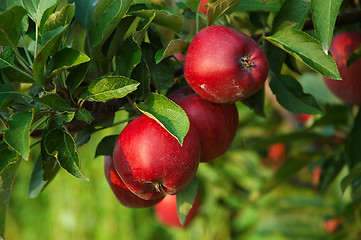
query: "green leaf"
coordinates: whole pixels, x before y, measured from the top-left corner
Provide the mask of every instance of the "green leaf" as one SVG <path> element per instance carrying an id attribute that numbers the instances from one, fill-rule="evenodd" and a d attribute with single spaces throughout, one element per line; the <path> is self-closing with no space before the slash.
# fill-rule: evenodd
<path id="1" fill-rule="evenodd" d="M 197 12 L 199 11 L 199 7 L 201 0 L 186 0 L 186 4 L 188 8 L 192 10 L 192 11 L 196 13 Z"/>
<path id="2" fill-rule="evenodd" d="M 141 112 L 154 119 L 160 124 L 172 135 L 178 140 L 182 146 L 184 138 L 188 132 L 190 124 L 187 116 L 183 109 L 165 96 L 153 93 L 150 93 L 144 102 L 145 103 L 138 103 L 136 106 Z"/>
<path id="3" fill-rule="evenodd" d="M 209 4 L 208 3 L 207 17 L 207 21 L 208 25 L 211 25 L 229 11 L 235 8 L 241 1 L 239 0 L 217 0 L 216 2 Z"/>
<path id="4" fill-rule="evenodd" d="M 42 85 L 46 84 L 47 83 L 43 80 L 44 68 L 46 63 L 49 56 L 51 56 L 55 48 L 56 50 L 60 39 L 62 35 L 65 31 L 67 29 L 68 25 L 67 26 L 63 26 L 56 29 L 52 31 L 51 32 L 52 37 L 50 37 L 50 38 L 40 50 L 36 57 L 35 58 L 33 64 L 33 71 L 34 79 L 37 84 Z"/>
<path id="5" fill-rule="evenodd" d="M 150 19 L 155 13 L 155 16 L 153 20 L 153 22 L 162 26 L 170 29 L 176 32 L 181 32 L 183 28 L 183 20 L 181 16 L 174 14 L 171 13 L 165 10 L 151 10 L 146 9 L 137 11 L 132 11 L 128 14 L 130 14 L 134 16 L 140 17 L 144 19 Z"/>
<path id="6" fill-rule="evenodd" d="M 100 2 L 97 0 L 70 0 L 67 2 L 71 3 L 75 3 L 75 16 L 82 28 L 89 30 L 92 26 L 93 24 L 92 19 L 92 15 L 97 2 Z"/>
<path id="7" fill-rule="evenodd" d="M 358 59 L 361 57 L 361 44 L 360 44 L 351 55 L 347 61 L 347 67 L 350 67 L 351 65 L 352 64 Z"/>
<path id="8" fill-rule="evenodd" d="M 75 12 L 75 5 L 73 4 L 67 4 L 61 9 L 60 10 L 53 13 L 49 16 L 42 27 L 40 28 L 40 32 L 44 32 L 54 30 L 59 27 L 64 26 L 70 24 L 74 16 Z"/>
<path id="9" fill-rule="evenodd" d="M 140 84 L 134 94 L 139 99 L 145 99 L 148 94 L 150 91 L 150 73 L 148 68 L 144 61 L 141 61 L 134 69 L 132 73 L 131 78 L 139 82 Z"/>
<path id="10" fill-rule="evenodd" d="M 315 114 L 322 114 L 323 112 L 322 108 L 318 104 L 312 95 L 304 93 L 302 87 L 298 81 L 291 77 L 286 75 L 278 75 L 272 74 L 271 80 L 269 84 L 272 91 L 276 96 L 278 102 L 286 109 L 292 112 L 298 113 Z"/>
<path id="11" fill-rule="evenodd" d="M 48 68 L 51 73 L 49 77 L 50 78 L 54 77 L 54 76 L 59 74 L 63 71 L 67 70 L 73 67 L 90 61 L 90 59 L 87 55 L 83 53 L 78 50 L 70 48 L 66 48 L 56 53 L 50 61 Z"/>
<path id="12" fill-rule="evenodd" d="M 38 196 L 58 173 L 60 168 L 58 163 L 54 157 L 49 157 L 49 159 L 45 161 L 41 158 L 41 154 L 36 160 L 31 175 L 29 185 L 28 197 L 30 198 L 34 198 Z"/>
<path id="13" fill-rule="evenodd" d="M 135 41 L 133 37 L 129 37 L 122 43 L 119 49 L 119 56 L 117 61 L 116 70 L 116 74 L 128 77 L 130 77 L 131 73 L 137 64 L 140 62 L 142 53 L 141 54 L 141 49 L 137 42 Z"/>
<path id="14" fill-rule="evenodd" d="M 61 167 L 74 176 L 80 179 L 84 180 L 88 180 L 82 172 L 81 165 L 79 157 L 73 137 L 62 128 L 57 128 L 59 129 L 54 129 L 50 130 L 43 140 L 45 149 L 48 154 L 55 157 L 58 161 Z"/>
<path id="15" fill-rule="evenodd" d="M 282 5 L 282 0 L 266 0 L 268 1 L 260 0 L 239 0 L 239 4 L 237 6 L 235 10 L 244 11 L 260 11 L 271 12 L 275 12 L 279 11 Z"/>
<path id="16" fill-rule="evenodd" d="M 136 81 L 123 76 L 106 76 L 97 79 L 91 82 L 88 88 L 88 94 L 85 98 L 85 100 L 94 101 L 104 101 L 115 98 L 120 98 L 124 97 L 128 94 L 136 90 L 139 83 Z"/>
<path id="17" fill-rule="evenodd" d="M 359 109 L 357 114 L 355 118 L 354 119 L 353 125 L 351 131 L 350 131 L 347 139 L 346 150 L 347 162 L 352 172 L 353 167 L 360 162 L 361 162 L 360 154 L 361 138 L 360 139 L 361 133 L 361 110 Z"/>
<path id="18" fill-rule="evenodd" d="M 22 33 L 22 23 L 23 19 L 26 14 L 26 12 L 24 8 L 20 6 L 13 6 L 13 7 L 0 14 L 0 45 L 5 46 L 12 46 L 14 49 L 17 45 L 20 37 Z"/>
<path id="19" fill-rule="evenodd" d="M 335 62 L 331 56 L 327 55 L 323 52 L 322 47 L 318 41 L 307 34 L 299 30 L 293 29 L 284 29 L 279 31 L 271 36 L 266 37 L 267 40 L 284 50 L 296 58 L 303 62 L 311 68 L 325 76 L 329 78 L 336 79 L 341 79 L 340 75 Z"/>
<path id="20" fill-rule="evenodd" d="M 1 165 L 0 178 L 1 178 L 0 185 L 0 239 L 5 239 L 4 236 L 6 220 L 8 206 L 11 194 L 14 179 L 20 162 L 16 155 L 16 153 L 7 149 L 2 149 L 0 152 Z"/>
<path id="21" fill-rule="evenodd" d="M 329 89 L 325 83 L 322 76 L 316 73 L 305 72 L 298 79 L 305 93 L 311 94 L 316 100 L 319 104 L 323 105 L 330 104 L 340 104 L 342 103 Z"/>
<path id="22" fill-rule="evenodd" d="M 113 155 L 113 152 L 114 146 L 118 137 L 118 135 L 110 135 L 105 137 L 98 143 L 95 154 L 95 158 L 96 157 L 103 155 L 105 156 L 109 156 Z"/>
<path id="23" fill-rule="evenodd" d="M 9 86 L 5 84 L 1 83 L 0 84 L 0 108 L 2 108 L 11 100 L 11 96 L 15 91 Z"/>
<path id="24" fill-rule="evenodd" d="M 179 220 L 182 226 L 184 224 L 187 216 L 192 207 L 193 204 L 198 192 L 198 183 L 195 177 L 193 180 L 187 185 L 185 189 L 180 192 L 176 194 L 177 212 Z"/>
<path id="25" fill-rule="evenodd" d="M 83 108 L 81 109 L 77 111 L 76 110 L 75 117 L 76 119 L 81 121 L 85 121 L 86 123 L 90 124 L 94 119 L 89 111 Z"/>
<path id="26" fill-rule="evenodd" d="M 28 13 L 28 16 L 39 26 L 44 13 L 48 8 L 52 7 L 57 4 L 58 0 L 22 0 L 24 6 Z"/>
<path id="27" fill-rule="evenodd" d="M 58 95 L 56 94 L 48 94 L 46 95 L 45 95 L 40 98 L 34 97 L 34 101 L 36 101 L 50 108 L 55 111 L 62 112 L 71 112 L 75 110 L 70 106 L 70 103 L 66 101 Z"/>
<path id="28" fill-rule="evenodd" d="M 22 4 L 22 0 L 4 0 L 0 1 L 0 11 L 4 10 L 5 11 L 6 9 L 10 9 L 12 6 L 17 5 L 21 6 Z"/>
<path id="29" fill-rule="evenodd" d="M 343 168 L 345 164 L 344 158 L 343 157 L 343 153 L 337 152 L 335 155 L 329 158 L 325 159 L 325 161 L 323 161 L 320 179 L 319 187 L 322 192 L 326 192 L 327 189 L 330 185 L 336 178 Z"/>
<path id="30" fill-rule="evenodd" d="M 33 118 L 33 112 L 16 112 L 7 122 L 8 128 L 5 132 L 4 137 L 4 141 L 10 146 L 26 160 L 28 160 L 30 152 L 30 128 Z"/>
<path id="31" fill-rule="evenodd" d="M 286 0 L 283 4 L 279 12 L 275 18 L 273 22 L 273 27 L 272 32 L 276 32 L 285 28 L 293 28 L 300 29 L 302 28 L 309 13 L 311 6 L 309 1 L 305 0 Z"/>
<path id="32" fill-rule="evenodd" d="M 265 94 L 264 87 L 262 87 L 259 91 L 243 100 L 242 99 L 242 103 L 249 107 L 251 109 L 259 116 L 264 117 L 266 116 L 264 110 Z"/>
<path id="33" fill-rule="evenodd" d="M 173 62 L 169 59 L 165 59 L 157 64 L 155 62 L 155 56 L 157 49 L 152 46 L 149 44 L 142 44 L 142 50 L 143 58 L 149 70 L 152 82 L 158 90 L 166 90 L 173 86 L 174 82 L 174 66 Z"/>
<path id="34" fill-rule="evenodd" d="M 101 12 L 99 18 L 94 17 L 94 23 L 92 27 L 89 32 L 90 47 L 92 50 L 92 55 L 97 51 L 98 51 L 100 46 L 105 42 L 112 33 L 126 13 L 133 2 L 132 0 L 100 0 L 97 4 L 94 10 L 93 14 L 97 12 Z"/>
<path id="35" fill-rule="evenodd" d="M 14 64 L 14 60 L 15 56 L 14 52 L 11 47 L 5 46 L 4 48 L 0 47 L 0 69 L 7 68 L 5 67 L 13 66 Z"/>
<path id="36" fill-rule="evenodd" d="M 67 87 L 68 87 L 71 92 L 74 92 L 84 79 L 87 73 L 90 63 L 91 62 L 87 62 L 77 66 L 72 69 L 71 70 L 67 77 L 65 82 Z"/>
<path id="37" fill-rule="evenodd" d="M 342 179 L 341 184 L 341 188 L 343 192 L 344 192 L 349 185 L 352 184 L 353 181 L 360 178 L 361 172 L 361 163 L 359 162 L 352 168 L 349 174 Z"/>
<path id="38" fill-rule="evenodd" d="M 334 28 L 339 9 L 343 1 L 344 0 L 311 0 L 311 6 L 312 18 L 315 29 L 316 34 L 321 43 L 324 52 L 328 55 L 328 50 L 333 36 Z"/>
<path id="39" fill-rule="evenodd" d="M 174 53 L 180 52 L 186 48 L 188 46 L 189 42 L 185 40 L 179 39 L 175 39 L 170 42 L 169 43 L 165 49 L 161 49 L 157 51 L 155 55 L 156 63 L 157 64 L 164 59 L 170 56 L 176 54 Z"/>

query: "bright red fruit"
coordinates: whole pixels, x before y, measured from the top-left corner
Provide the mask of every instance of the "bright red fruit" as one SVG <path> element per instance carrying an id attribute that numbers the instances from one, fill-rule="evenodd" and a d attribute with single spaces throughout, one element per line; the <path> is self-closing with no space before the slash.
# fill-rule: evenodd
<path id="1" fill-rule="evenodd" d="M 160 199 L 149 200 L 145 200 L 140 198 L 134 194 L 126 187 L 121 179 L 117 173 L 114 166 L 112 157 L 111 156 L 107 156 L 105 157 L 104 166 L 104 173 L 109 185 L 111 188 L 115 196 L 122 205 L 129 208 L 138 208 L 149 207 L 154 205 L 160 202 L 163 198 L 164 197 L 158 198 Z"/>
<path id="2" fill-rule="evenodd" d="M 265 162 L 265 164 L 273 168 L 277 168 L 281 166 L 286 160 L 286 146 L 282 143 L 275 143 L 268 147 L 267 152 L 267 158 Z"/>
<path id="3" fill-rule="evenodd" d="M 191 123 L 197 130 L 201 146 L 201 162 L 208 162 L 224 154 L 229 148 L 236 134 L 238 127 L 238 113 L 236 105 L 234 103 L 224 104 L 213 103 L 205 100 L 197 94 L 188 86 L 180 89 L 170 94 L 169 98 L 175 102 L 184 109 Z"/>
<path id="4" fill-rule="evenodd" d="M 361 105 L 361 58 L 352 63 L 348 68 L 347 65 L 347 61 L 356 48 L 361 44 L 361 32 L 345 32 L 347 33 L 342 33 L 335 36 L 332 41 L 329 49 L 335 61 L 340 74 L 343 79 L 341 81 L 324 78 L 326 84 L 331 91 L 338 97 L 343 101 L 348 104 L 354 105 Z"/>
<path id="5" fill-rule="evenodd" d="M 208 5 L 208 0 L 201 0 L 199 8 L 199 12 L 204 13 L 202 14 L 206 14 L 207 13 L 207 9 L 209 8 L 205 7 Z"/>
<path id="6" fill-rule="evenodd" d="M 198 212 L 200 203 L 199 194 L 197 194 L 192 206 L 186 218 L 183 226 L 181 224 L 179 220 L 177 210 L 176 195 L 169 195 L 165 196 L 163 200 L 161 202 L 154 206 L 155 212 L 155 214 L 158 220 L 163 224 L 167 226 L 180 228 L 182 227 L 187 227 L 196 216 Z"/>
<path id="7" fill-rule="evenodd" d="M 209 101 L 220 103 L 226 103 L 233 102 L 244 99 L 253 94 L 262 87 L 268 75 L 269 69 L 268 61 L 265 54 L 255 41 L 246 35 L 240 32 L 230 28 L 222 26 L 211 26 L 203 29 L 196 35 L 190 44 L 187 51 L 184 68 L 184 74 L 185 78 L 189 84 L 200 96 Z"/>
<path id="8" fill-rule="evenodd" d="M 113 159 L 116 170 L 126 186 L 135 194 L 141 198 L 148 200 L 151 199 L 156 199 L 167 194 L 174 194 L 181 190 L 191 181 L 195 174 L 199 165 L 200 147 L 198 136 L 196 130 L 190 127 L 189 131 L 184 139 L 182 147 L 179 143 L 169 132 L 153 119 L 145 115 L 142 115 L 131 122 L 126 126 L 120 134 L 115 144 L 113 154 Z"/>
<path id="9" fill-rule="evenodd" d="M 328 219 L 324 224 L 324 227 L 327 232 L 331 234 L 335 232 L 342 224 L 342 219 L 338 218 Z"/>

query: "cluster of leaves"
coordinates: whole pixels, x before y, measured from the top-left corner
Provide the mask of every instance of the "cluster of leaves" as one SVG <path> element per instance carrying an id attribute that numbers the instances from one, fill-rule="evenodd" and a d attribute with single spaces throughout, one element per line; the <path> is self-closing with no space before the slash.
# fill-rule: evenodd
<path id="1" fill-rule="evenodd" d="M 328 140 L 329 126 L 333 126 L 331 133 L 341 130 L 350 137 L 346 147 L 339 145 L 323 158 L 324 169 L 322 185 L 325 189 L 345 163 L 349 164 L 350 174 L 343 180 L 343 190 L 353 182 L 355 200 L 360 200 L 360 185 L 355 184 L 361 171 L 358 152 L 361 112 L 354 120 L 350 115 L 350 108 L 345 106 L 334 107 L 339 101 L 329 93 L 322 83 L 321 75 L 335 79 L 340 79 L 336 64 L 328 52 L 338 14 L 345 9 L 352 7 L 340 0 L 327 1 L 287 0 L 227 0 L 209 1 L 207 15 L 198 13 L 200 0 L 163 1 L 157 4 L 151 1 L 121 0 L 81 0 L 77 1 L 43 0 L 16 0 L 0 2 L 0 118 L 1 122 L 0 165 L 0 175 L 2 180 L 0 184 L 0 236 L 4 233 L 6 211 L 14 177 L 19 163 L 23 160 L 35 159 L 34 167 L 29 186 L 29 197 L 36 197 L 58 173 L 59 169 L 63 169 L 79 179 L 87 179 L 82 170 L 77 148 L 87 142 L 95 131 L 119 124 L 113 120 L 116 110 L 129 112 L 129 121 L 141 112 L 154 118 L 182 143 L 189 127 L 189 121 L 183 110 L 165 97 L 168 91 L 185 82 L 182 76 L 182 64 L 173 57 L 174 53 L 185 52 L 189 43 L 200 28 L 214 24 L 226 25 L 245 32 L 258 40 L 267 54 L 270 64 L 270 87 L 279 104 L 290 112 L 325 115 L 314 124 L 317 134 L 313 130 L 273 137 L 256 143 L 253 147 L 263 147 L 276 142 L 288 143 L 305 139 L 309 142 L 321 141 L 328 146 L 334 146 Z M 279 182 L 277 176 L 286 179 L 322 153 L 318 152 L 307 154 L 310 160 L 297 165 L 284 166 L 265 189 L 270 190 Z M 264 108 L 265 88 L 242 102 L 264 117 Z M 111 135 L 103 139 L 99 144 L 96 155 L 112 155 L 112 144 L 117 136 Z M 193 194 L 197 191 L 191 186 Z M 306 75 L 304 71 L 313 71 Z M 314 27 L 307 26 L 311 22 Z M 356 52 L 353 59 L 358 57 Z"/>

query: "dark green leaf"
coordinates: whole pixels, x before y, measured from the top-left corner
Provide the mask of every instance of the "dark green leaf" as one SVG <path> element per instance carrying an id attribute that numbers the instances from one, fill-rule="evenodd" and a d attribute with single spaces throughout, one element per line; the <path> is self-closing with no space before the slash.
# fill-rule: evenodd
<path id="1" fill-rule="evenodd" d="M 97 2 L 99 1 L 97 0 L 70 0 L 67 2 L 71 3 L 75 3 L 75 16 L 78 21 L 83 28 L 89 30 L 92 26 L 93 24 L 92 19 L 92 15 Z"/>
<path id="2" fill-rule="evenodd" d="M 150 93 L 146 99 L 144 103 L 138 103 L 137 108 L 142 112 L 148 116 L 154 119 L 159 123 L 172 135 L 178 140 L 182 146 L 184 138 L 188 132 L 190 124 L 187 116 L 183 109 L 165 96 L 153 93 Z"/>
<path id="3" fill-rule="evenodd" d="M 176 54 L 174 53 L 180 52 L 186 48 L 189 43 L 188 42 L 188 41 L 180 39 L 175 39 L 171 41 L 165 49 L 158 50 L 155 55 L 156 63 L 157 64 L 164 59 L 170 56 Z"/>
<path id="4" fill-rule="evenodd" d="M 52 53 L 57 47 L 59 43 L 58 41 L 59 41 L 64 31 L 67 29 L 68 25 L 67 26 L 63 26 L 56 29 L 52 31 L 50 31 L 51 36 L 45 44 L 40 50 L 34 60 L 33 65 L 34 79 L 37 84 L 41 85 L 46 84 L 43 79 L 44 69 L 44 67 L 47 61 L 48 57 L 52 55 Z"/>
<path id="5" fill-rule="evenodd" d="M 55 54 L 51 60 L 48 67 L 49 69 L 50 74 L 49 78 L 51 78 L 63 71 L 67 70 L 73 67 L 87 62 L 91 60 L 90 59 L 89 57 L 83 53 L 75 49 L 69 48 L 65 48 Z"/>
<path id="6" fill-rule="evenodd" d="M 15 153 L 7 149 L 0 150 L 0 157 L 2 164 L 2 168 L 0 174 L 1 181 L 0 182 L 0 239 L 4 239 L 5 226 L 8 206 L 15 176 L 17 170 L 20 162 Z"/>
<path id="7" fill-rule="evenodd" d="M 123 76 L 108 76 L 99 78 L 91 82 L 88 88 L 88 94 L 85 98 L 86 100 L 95 101 L 104 101 L 115 98 L 120 98 L 124 97 L 128 94 L 136 90 L 139 84 L 140 83 L 136 81 Z"/>
<path id="8" fill-rule="evenodd" d="M 351 65 L 352 64 L 358 59 L 361 57 L 361 43 L 357 48 L 351 55 L 347 61 L 347 67 L 350 67 Z"/>
<path id="9" fill-rule="evenodd" d="M 58 161 L 61 167 L 74 176 L 80 179 L 84 180 L 88 180 L 82 172 L 81 165 L 79 157 L 73 137 L 62 128 L 57 128 L 59 129 L 54 129 L 50 130 L 43 140 L 45 149 L 48 154 L 55 157 Z"/>
<path id="10" fill-rule="evenodd" d="M 299 30 L 291 28 L 287 28 L 279 31 L 271 36 L 266 37 L 267 40 L 276 45 L 304 63 L 316 71 L 329 78 L 336 79 L 341 79 L 340 75 L 335 62 L 331 56 L 324 53 L 322 47 L 318 41 L 312 37 L 305 33 Z"/>
<path id="11" fill-rule="evenodd" d="M 311 6 L 310 7 L 310 2 L 306 0 L 286 0 L 283 4 L 279 12 L 275 18 L 273 22 L 273 27 L 272 32 L 276 32 L 285 28 L 293 28 L 300 29 L 302 28 L 309 13 Z"/>
<path id="12" fill-rule="evenodd" d="M 201 0 L 186 0 L 186 4 L 188 8 L 192 10 L 193 12 L 197 12 L 199 11 L 199 7 Z"/>
<path id="13" fill-rule="evenodd" d="M 171 14 L 171 13 L 165 10 L 151 10 L 143 9 L 145 10 L 134 11 L 130 12 L 130 14 L 145 19 L 150 19 L 155 13 L 155 16 L 153 20 L 153 22 L 170 29 L 176 32 L 178 32 L 182 31 L 183 27 L 183 20 L 181 16 L 175 14 Z"/>
<path id="14" fill-rule="evenodd" d="M 361 164 L 359 161 L 351 170 L 349 174 L 345 177 L 342 179 L 341 184 L 341 188 L 343 192 L 345 191 L 347 187 L 353 183 L 354 181 L 358 179 L 359 181 L 361 174 Z"/>
<path id="15" fill-rule="evenodd" d="M 83 108 L 81 109 L 77 111 L 76 110 L 75 117 L 76 119 L 82 121 L 84 121 L 89 124 L 93 121 L 93 117 L 92 117 L 90 112 L 87 110 Z"/>
<path id="16" fill-rule="evenodd" d="M 39 26 L 42 19 L 44 13 L 48 8 L 52 7 L 57 4 L 58 0 L 22 0 L 24 6 L 28 13 L 28 16 Z"/>
<path id="17" fill-rule="evenodd" d="M 65 82 L 70 91 L 73 92 L 81 83 L 84 79 L 86 75 L 90 64 L 87 62 L 88 63 L 84 63 L 77 66 L 72 69 L 71 70 L 67 77 Z"/>
<path id="18" fill-rule="evenodd" d="M 158 64 L 155 63 L 155 59 L 156 49 L 152 46 L 148 44 L 142 44 L 142 49 L 143 57 L 150 72 L 151 80 L 152 82 L 158 90 L 166 90 L 170 88 L 174 83 L 174 65 L 172 61 L 168 59 L 165 59 Z"/>
<path id="19" fill-rule="evenodd" d="M 116 74 L 128 77 L 130 77 L 131 73 L 136 65 L 140 62 L 142 53 L 141 54 L 141 49 L 137 42 L 132 38 L 134 37 L 129 37 L 122 43 L 119 49 L 119 56 L 117 61 L 116 70 Z"/>
<path id="20" fill-rule="evenodd" d="M 33 118 L 33 112 L 16 112 L 7 122 L 8 128 L 5 132 L 4 137 L 4 141 L 10 146 L 14 149 L 26 160 L 28 160 L 30 151 L 30 128 Z"/>
<path id="21" fill-rule="evenodd" d="M 325 192 L 330 185 L 336 178 L 343 168 L 345 164 L 345 159 L 344 161 L 343 153 L 337 152 L 335 155 L 329 158 L 325 159 L 325 160 L 322 165 L 319 187 L 322 192 Z"/>
<path id="22" fill-rule="evenodd" d="M 24 8 L 20 6 L 13 6 L 13 7 L 2 13 L 0 13 L 0 45 L 7 46 L 12 46 L 13 48 L 17 46 L 19 39 L 22 33 L 22 22 L 23 18 L 26 14 L 26 12 Z"/>
<path id="23" fill-rule="evenodd" d="M 259 91 L 243 100 L 242 99 L 242 103 L 249 107 L 251 109 L 258 115 L 262 117 L 264 117 L 266 116 L 264 110 L 264 99 L 265 101 L 264 87 L 262 87 Z"/>
<path id="24" fill-rule="evenodd" d="M 113 151 L 115 143 L 118 137 L 118 135 L 110 135 L 105 137 L 98 143 L 95 154 L 95 157 L 102 156 L 100 155 L 109 156 L 113 155 Z"/>
<path id="25" fill-rule="evenodd" d="M 75 110 L 70 106 L 70 103 L 66 101 L 58 95 L 56 94 L 48 94 L 46 95 L 45 95 L 40 98 L 35 97 L 34 100 L 50 108 L 55 111 L 62 112 L 71 112 Z"/>
<path id="26" fill-rule="evenodd" d="M 117 0 L 100 0 L 97 4 L 94 10 L 93 15 L 94 23 L 92 27 L 89 32 L 90 47 L 92 50 L 92 54 L 99 50 L 99 48 L 108 38 L 115 29 L 129 8 L 133 1 L 129 0 L 125 0 L 121 1 Z"/>
<path id="27" fill-rule="evenodd" d="M 145 99 L 147 95 L 150 91 L 150 74 L 149 70 L 144 62 L 145 61 L 141 61 L 134 69 L 132 73 L 131 78 L 135 80 L 140 83 L 140 84 L 137 89 L 134 93 L 134 95 L 140 99 Z"/>
<path id="28" fill-rule="evenodd" d="M 229 11 L 235 8 L 241 1 L 239 0 L 219 0 L 213 3 L 209 4 L 208 3 L 207 18 L 208 25 L 211 25 Z"/>
<path id="29" fill-rule="evenodd" d="M 72 4 L 71 5 L 67 4 L 63 8 L 56 12 L 51 14 L 47 19 L 44 25 L 40 30 L 42 32 L 50 31 L 62 26 L 64 26 L 70 24 L 74 16 L 75 12 L 75 6 L 76 5 Z"/>
<path id="30" fill-rule="evenodd" d="M 266 0 L 268 1 L 260 0 L 251 0 L 253 1 L 247 0 L 239 0 L 239 4 L 237 5 L 236 10 L 245 11 L 260 11 L 271 12 L 275 12 L 279 11 L 282 5 L 282 1 L 280 0 Z"/>
<path id="31" fill-rule="evenodd" d="M 185 189 L 180 192 L 176 194 L 177 210 L 178 217 L 181 224 L 184 225 L 186 217 L 191 209 L 195 199 L 198 192 L 198 183 L 196 179 L 194 178 L 187 186 Z"/>
<path id="32" fill-rule="evenodd" d="M 311 0 L 311 6 L 312 18 L 315 29 L 316 34 L 321 43 L 324 52 L 328 55 L 328 50 L 333 36 L 334 28 L 339 9 L 343 1 L 344 0 Z"/>
<path id="33" fill-rule="evenodd" d="M 10 9 L 12 6 L 17 5 L 21 6 L 22 4 L 22 0 L 4 0 L 0 1 L 0 11 L 8 9 Z"/>
<path id="34" fill-rule="evenodd" d="M 361 144 L 361 137 L 360 139 L 361 133 L 361 111 L 360 109 L 354 120 L 354 122 L 351 130 L 347 139 L 346 151 L 347 161 L 349 167 L 353 172 L 353 167 L 360 162 L 361 162 L 360 154 L 361 154 L 360 148 Z"/>
<path id="35" fill-rule="evenodd" d="M 60 168 L 58 163 L 54 157 L 50 157 L 49 160 L 45 161 L 39 156 L 36 161 L 33 168 L 29 184 L 28 198 L 34 198 L 38 196 L 45 188 L 57 174 Z"/>
<path id="36" fill-rule="evenodd" d="M 11 96 L 15 91 L 9 86 L 5 84 L 1 83 L 0 84 L 0 108 L 2 108 L 11 100 Z"/>
<path id="37" fill-rule="evenodd" d="M 89 141 L 93 133 L 97 131 L 92 127 L 88 127 L 90 128 L 84 128 L 77 132 L 75 140 L 77 148 L 83 145 Z"/>
<path id="38" fill-rule="evenodd" d="M 272 91 L 276 96 L 277 100 L 283 107 L 292 112 L 298 113 L 317 114 L 322 114 L 323 112 L 322 108 L 318 104 L 312 95 L 304 93 L 302 87 L 297 80 L 289 76 L 285 75 L 281 75 L 277 76 L 272 73 L 272 78 L 269 84 Z"/>
<path id="39" fill-rule="evenodd" d="M 14 52 L 11 47 L 5 46 L 4 48 L 0 47 L 0 69 L 1 69 L 14 65 L 14 60 L 15 56 Z"/>

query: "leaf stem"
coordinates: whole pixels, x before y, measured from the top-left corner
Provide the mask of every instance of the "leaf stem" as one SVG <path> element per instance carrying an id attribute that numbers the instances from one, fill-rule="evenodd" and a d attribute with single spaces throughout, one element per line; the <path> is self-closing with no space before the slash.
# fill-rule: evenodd
<path id="1" fill-rule="evenodd" d="M 17 67 L 13 65 L 10 65 L 11 68 L 16 71 L 20 73 L 30 80 L 33 81 L 33 76 L 30 74 Z"/>
<path id="2" fill-rule="evenodd" d="M 35 26 L 35 47 L 34 56 L 37 56 L 38 52 L 38 43 L 39 31 L 37 23 Z"/>
<path id="3" fill-rule="evenodd" d="M 31 58 L 27 47 L 23 36 L 21 38 L 21 42 L 23 46 L 28 62 L 30 67 L 32 68 L 32 60 Z"/>

